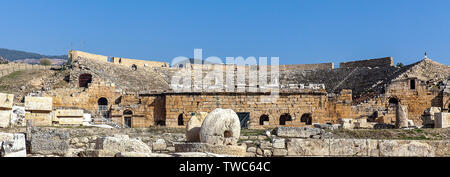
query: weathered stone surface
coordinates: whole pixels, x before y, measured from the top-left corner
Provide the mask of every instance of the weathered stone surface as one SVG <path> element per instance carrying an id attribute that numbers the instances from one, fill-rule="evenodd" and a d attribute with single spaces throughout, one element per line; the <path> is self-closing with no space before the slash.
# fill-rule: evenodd
<path id="1" fill-rule="evenodd" d="M 63 156 L 68 151 L 69 147 L 69 134 L 67 131 L 52 129 L 48 130 L 38 129 L 33 129 L 31 133 L 30 148 L 31 153 L 35 154 L 52 155 L 58 155 Z"/>
<path id="2" fill-rule="evenodd" d="M 287 144 L 288 156 L 328 156 L 329 154 L 329 140 L 319 139 L 291 139 Z"/>
<path id="3" fill-rule="evenodd" d="M 113 137 L 103 137 L 97 138 L 95 146 L 96 151 L 97 150 L 103 150 L 104 155 L 106 156 L 110 156 L 112 157 L 119 152 L 136 152 L 151 153 L 151 151 L 150 147 L 141 141 L 137 139 L 132 139 L 130 138 L 126 135 L 116 135 Z"/>
<path id="4" fill-rule="evenodd" d="M 13 101 L 14 95 L 12 94 L 0 93 L 0 108 L 7 109 L 11 109 L 13 105 Z"/>
<path id="5" fill-rule="evenodd" d="M 52 121 L 53 119 L 52 114 L 48 113 L 43 113 L 39 112 L 35 113 L 26 112 L 25 115 L 25 119 L 28 120 L 32 120 L 32 124 L 35 126 L 52 126 Z"/>
<path id="6" fill-rule="evenodd" d="M 380 156 L 383 157 L 433 157 L 435 156 L 434 149 L 433 147 L 429 145 L 426 141 L 412 140 L 380 140 L 379 143 Z"/>
<path id="7" fill-rule="evenodd" d="M 202 124 L 204 120 L 208 114 L 207 112 L 199 112 L 192 116 L 186 126 L 186 140 L 189 142 L 200 142 L 200 138 L 199 135 Z"/>
<path id="8" fill-rule="evenodd" d="M 396 127 L 399 128 L 407 128 L 408 126 L 408 109 L 407 105 L 399 105 L 397 106 L 396 115 Z"/>
<path id="9" fill-rule="evenodd" d="M 249 147 L 248 149 L 247 147 L 247 152 L 257 153 L 256 152 L 256 147 Z"/>
<path id="10" fill-rule="evenodd" d="M 340 123 L 340 128 L 347 129 L 353 129 L 354 127 L 354 120 L 351 118 L 339 118 L 338 121 L 339 125 Z"/>
<path id="11" fill-rule="evenodd" d="M 272 155 L 276 157 L 282 157 L 288 155 L 288 151 L 285 149 L 275 149 L 274 148 L 273 153 Z"/>
<path id="12" fill-rule="evenodd" d="M 299 127 L 277 127 L 275 130 L 275 134 L 280 137 L 299 138 L 309 138 L 312 136 L 317 135 L 321 135 L 324 131 L 324 130 L 317 128 Z"/>
<path id="13" fill-rule="evenodd" d="M 224 154 L 242 157 L 244 157 L 246 153 L 246 146 L 242 146 L 222 145 L 214 145 L 206 143 L 177 143 L 173 145 L 175 146 L 175 152 L 208 152 L 216 154 Z"/>
<path id="14" fill-rule="evenodd" d="M 368 156 L 373 157 L 379 157 L 380 153 L 380 151 L 378 145 L 378 140 L 371 139 L 367 139 L 368 151 Z"/>
<path id="15" fill-rule="evenodd" d="M 79 157 L 79 153 L 85 150 L 81 148 L 77 149 L 69 148 L 65 154 L 64 153 L 64 157 Z"/>
<path id="16" fill-rule="evenodd" d="M 82 118 L 83 116 L 83 110 L 79 109 L 58 109 L 53 112 L 55 112 L 55 116 L 58 117 L 78 117 Z"/>
<path id="17" fill-rule="evenodd" d="M 173 152 L 172 157 L 236 157 L 231 155 L 217 154 L 205 152 L 176 152 L 178 153 L 174 153 Z"/>
<path id="18" fill-rule="evenodd" d="M 284 149 L 286 147 L 285 143 L 285 139 L 281 138 L 276 138 L 278 139 L 274 139 L 273 142 L 273 147 L 277 149 Z"/>
<path id="19" fill-rule="evenodd" d="M 333 130 L 334 127 L 332 125 L 326 124 L 314 124 L 314 127 L 317 128 L 324 129 L 328 129 Z"/>
<path id="20" fill-rule="evenodd" d="M 434 149 L 435 157 L 450 157 L 450 140 L 444 140 L 440 141 L 429 141 L 428 144 L 430 144 Z"/>
<path id="21" fill-rule="evenodd" d="M 20 106 L 13 106 L 12 111 L 11 117 L 11 121 L 10 121 L 12 126 L 25 126 L 25 108 Z"/>
<path id="22" fill-rule="evenodd" d="M 369 149 L 368 144 L 366 139 L 330 139 L 330 156 L 368 156 Z"/>
<path id="23" fill-rule="evenodd" d="M 25 139 L 25 135 L 21 133 L 4 133 L 0 132 L 0 156 L 3 157 L 25 157 L 27 156 L 26 151 Z"/>
<path id="24" fill-rule="evenodd" d="M 233 110 L 229 109 L 223 109 L 217 108 L 208 114 L 203 123 L 201 127 L 199 136 L 200 138 L 200 142 L 207 143 L 215 145 L 236 145 L 240 135 L 240 123 L 239 119 L 237 115 Z"/>
<path id="25" fill-rule="evenodd" d="M 52 97 L 38 97 L 26 96 L 25 99 L 25 110 L 28 111 L 52 111 Z"/>
<path id="26" fill-rule="evenodd" d="M 83 114 L 83 125 L 85 126 L 89 126 L 90 125 L 92 121 L 91 114 Z"/>
<path id="27" fill-rule="evenodd" d="M 450 113 L 441 112 L 439 113 L 435 113 L 435 128 L 446 128 L 450 127 Z"/>
<path id="28" fill-rule="evenodd" d="M 9 110 L 0 110 L 0 128 L 5 128 L 9 126 L 10 125 L 11 111 Z"/>
<path id="29" fill-rule="evenodd" d="M 165 151 L 167 147 L 166 141 L 163 139 L 160 139 L 156 140 L 152 145 L 152 150 L 155 151 Z"/>
<path id="30" fill-rule="evenodd" d="M 115 157 L 173 157 L 173 155 L 158 153 L 154 153 L 138 152 L 120 152 L 116 154 Z"/>
<path id="31" fill-rule="evenodd" d="M 264 150 L 263 153 L 264 153 L 264 157 L 271 157 L 273 153 L 271 152 L 273 151 L 268 150 Z"/>

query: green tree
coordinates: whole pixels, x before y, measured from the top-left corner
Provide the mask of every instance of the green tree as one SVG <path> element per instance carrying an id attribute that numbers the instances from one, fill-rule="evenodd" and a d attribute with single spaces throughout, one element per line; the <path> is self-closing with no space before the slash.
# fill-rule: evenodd
<path id="1" fill-rule="evenodd" d="M 41 60 L 40 58 L 40 65 L 42 65 L 47 66 L 52 65 L 52 61 L 50 59 L 46 58 L 42 58 Z"/>
<path id="2" fill-rule="evenodd" d="M 399 67 L 403 67 L 405 65 L 403 63 L 399 62 L 399 64 L 398 62 L 396 66 Z"/>

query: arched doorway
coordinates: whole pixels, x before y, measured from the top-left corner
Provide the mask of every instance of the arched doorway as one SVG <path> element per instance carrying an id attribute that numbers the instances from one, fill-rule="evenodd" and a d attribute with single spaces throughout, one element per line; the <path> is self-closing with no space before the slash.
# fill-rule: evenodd
<path id="1" fill-rule="evenodd" d="M 301 116 L 301 120 L 300 121 L 305 123 L 307 125 L 312 125 L 312 114 L 308 113 L 306 113 Z"/>
<path id="2" fill-rule="evenodd" d="M 103 117 L 104 118 L 108 118 L 108 100 L 106 98 L 102 97 L 98 99 L 98 109 L 99 115 Z"/>
<path id="3" fill-rule="evenodd" d="M 81 74 L 79 77 L 79 87 L 82 87 L 87 88 L 89 83 L 93 82 L 92 81 L 92 76 L 93 75 L 89 74 L 85 73 L 87 74 Z"/>
<path id="4" fill-rule="evenodd" d="M 286 121 L 292 121 L 292 119 L 291 115 L 287 114 L 284 114 L 280 116 L 279 125 L 286 125 Z"/>
<path id="5" fill-rule="evenodd" d="M 130 110 L 126 110 L 123 112 L 124 122 L 124 126 L 127 128 L 131 128 L 132 126 L 132 118 L 133 112 Z"/>
<path id="6" fill-rule="evenodd" d="M 399 103 L 399 99 L 393 97 L 389 99 L 389 106 L 397 106 Z"/>
<path id="7" fill-rule="evenodd" d="M 179 114 L 178 119 L 178 125 L 180 126 L 184 125 L 183 118 L 183 114 Z"/>
<path id="8" fill-rule="evenodd" d="M 267 115 L 261 115 L 260 118 L 259 123 L 260 125 L 264 125 L 264 121 L 265 123 L 267 121 L 268 123 L 269 119 L 269 116 Z"/>

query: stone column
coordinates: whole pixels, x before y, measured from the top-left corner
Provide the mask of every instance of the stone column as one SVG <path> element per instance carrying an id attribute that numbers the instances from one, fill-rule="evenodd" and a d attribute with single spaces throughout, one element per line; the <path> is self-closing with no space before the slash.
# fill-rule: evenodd
<path id="1" fill-rule="evenodd" d="M 407 106 L 398 104 L 400 105 L 397 106 L 396 115 L 396 128 L 407 128 L 408 126 L 408 110 Z"/>

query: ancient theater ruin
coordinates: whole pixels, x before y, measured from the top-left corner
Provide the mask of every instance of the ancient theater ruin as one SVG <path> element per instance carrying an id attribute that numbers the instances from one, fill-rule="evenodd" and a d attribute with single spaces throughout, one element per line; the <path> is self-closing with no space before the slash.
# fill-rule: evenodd
<path id="1" fill-rule="evenodd" d="M 430 126 L 447 127 L 450 104 L 450 67 L 425 58 L 415 63 L 401 67 L 394 66 L 392 57 L 340 63 L 339 68 L 335 68 L 333 63 L 286 65 L 279 65 L 279 92 L 276 102 L 264 102 L 260 100 L 263 96 L 270 94 L 262 89 L 262 86 L 249 84 L 248 80 L 258 75 L 247 74 L 250 66 L 246 66 L 246 74 L 244 78 L 235 77 L 235 79 L 245 79 L 247 84 L 243 85 L 236 84 L 234 88 L 244 88 L 244 92 L 189 91 L 175 91 L 170 84 L 175 75 L 193 65 L 181 64 L 170 67 L 170 63 L 105 56 L 72 50 L 68 53 L 69 61 L 60 73 L 54 75 L 48 80 L 64 80 L 66 87 L 58 87 L 51 83 L 44 89 L 20 96 L 16 95 L 15 101 L 25 103 L 26 119 L 34 120 L 39 125 L 54 126 L 89 123 L 92 117 L 91 124 L 106 124 L 116 127 L 140 128 L 158 126 L 184 128 L 192 116 L 199 112 L 210 112 L 216 108 L 231 109 L 237 113 L 241 122 L 241 127 L 251 129 L 265 129 L 279 127 L 312 127 L 316 124 L 339 124 L 344 127 L 361 128 L 385 128 L 398 123 L 399 107 L 404 108 L 399 111 L 407 117 L 401 121 L 407 122 L 406 126 Z M 208 72 L 214 72 L 213 67 L 203 67 L 200 73 L 202 77 L 208 77 Z M 39 100 L 52 101 L 51 106 L 44 107 Z M 195 77 L 187 72 L 185 77 Z M 232 70 L 238 72 L 237 65 Z M 258 90 L 250 93 L 250 89 Z M 46 97 L 47 99 L 31 97 Z M 227 74 L 222 73 L 222 78 Z"/>

